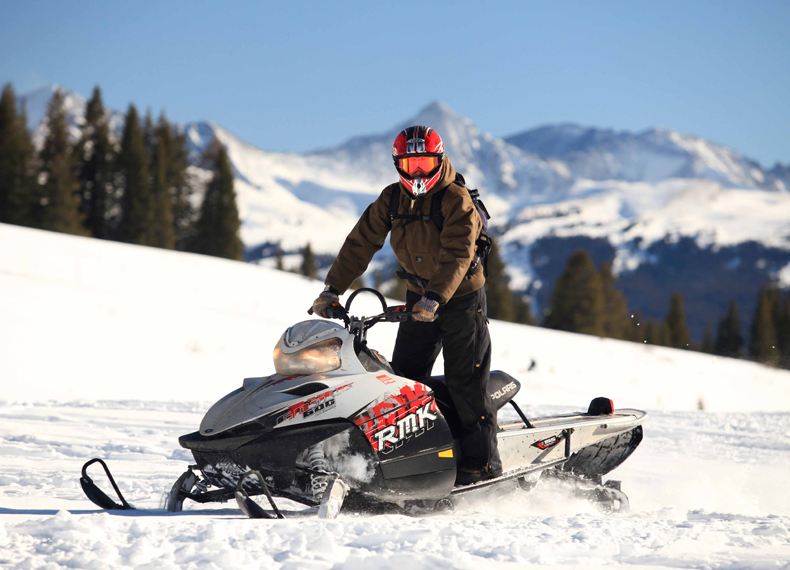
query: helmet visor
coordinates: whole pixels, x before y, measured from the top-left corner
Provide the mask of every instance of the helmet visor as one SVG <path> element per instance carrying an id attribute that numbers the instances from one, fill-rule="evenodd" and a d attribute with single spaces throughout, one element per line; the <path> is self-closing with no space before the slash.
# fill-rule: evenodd
<path id="1" fill-rule="evenodd" d="M 414 178 L 419 177 L 427 177 L 433 174 L 439 166 L 441 162 L 441 157 L 436 155 L 424 155 L 420 156 L 405 156 L 397 159 L 397 168 L 410 177 Z"/>

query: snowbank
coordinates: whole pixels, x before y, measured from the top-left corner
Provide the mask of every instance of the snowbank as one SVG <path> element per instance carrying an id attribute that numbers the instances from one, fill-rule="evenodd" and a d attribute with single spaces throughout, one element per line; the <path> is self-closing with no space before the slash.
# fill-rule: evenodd
<path id="1" fill-rule="evenodd" d="M 122 399 L 211 401 L 238 386 L 242 378 L 272 373 L 271 350 L 285 327 L 308 317 L 306 310 L 322 285 L 300 276 L 246 264 L 202 256 L 65 235 L 0 224 L 0 373 L 5 401 Z M 790 373 L 747 362 L 493 321 L 494 367 L 504 369 L 521 379 L 529 403 L 583 406 L 594 396 L 608 395 L 620 406 L 670 410 L 693 410 L 701 406 L 711 411 L 790 410 Z M 394 342 L 396 326 L 380 325 L 371 331 L 370 343 L 389 355 Z M 359 313 L 374 313 L 375 301 L 360 298 Z"/>

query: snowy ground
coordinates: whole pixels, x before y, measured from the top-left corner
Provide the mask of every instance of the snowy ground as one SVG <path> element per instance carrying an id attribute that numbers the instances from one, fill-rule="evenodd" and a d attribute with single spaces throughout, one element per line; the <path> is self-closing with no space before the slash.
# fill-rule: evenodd
<path id="1" fill-rule="evenodd" d="M 628 514 L 606 515 L 591 505 L 568 497 L 557 485 L 540 484 L 533 493 L 500 490 L 462 505 L 455 513 L 421 517 L 343 515 L 331 522 L 298 515 L 281 522 L 244 520 L 233 503 L 174 515 L 157 510 L 162 496 L 191 459 L 177 444 L 177 436 L 194 430 L 209 402 L 239 385 L 240 378 L 271 372 L 270 351 L 283 328 L 300 318 L 319 286 L 298 277 L 218 260 L 64 236 L 0 225 L 0 468 L 0 567 L 297 568 L 487 568 L 628 566 L 634 568 L 790 568 L 790 494 L 786 489 L 790 464 L 790 374 L 743 362 L 499 323 L 492 324 L 496 365 L 513 373 L 525 383 L 518 399 L 531 415 L 583 408 L 592 396 L 610 395 L 619 406 L 646 408 L 650 413 L 642 446 L 611 477 L 622 480 L 633 509 Z M 83 497 L 77 480 L 83 461 L 96 455 L 107 459 L 128 498 L 139 507 L 155 509 L 142 515 L 100 513 Z M 374 328 L 371 343 L 388 352 L 394 330 Z"/>
<path id="2" fill-rule="evenodd" d="M 342 515 L 334 522 L 298 517 L 282 521 L 255 521 L 244 519 L 232 503 L 170 515 L 158 510 L 146 515 L 102 514 L 83 498 L 77 479 L 84 458 L 103 456 L 110 462 L 127 497 L 139 507 L 158 508 L 162 496 L 190 459 L 176 444 L 176 436 L 195 429 L 204 406 L 129 401 L 82 404 L 27 404 L 6 406 L 0 424 L 0 456 L 0 565 L 37 568 L 52 564 L 80 568 L 135 567 L 386 568 L 489 568 L 519 568 L 527 564 L 595 567 L 613 564 L 649 567 L 783 567 L 790 559 L 790 495 L 784 491 L 790 459 L 790 413 L 717 414 L 693 412 L 653 413 L 643 445 L 614 476 L 623 480 L 633 506 L 629 514 L 607 515 L 585 502 L 568 498 L 559 487 L 545 484 L 528 494 L 518 490 L 490 494 L 462 506 L 455 514 L 424 517 Z M 533 413 L 557 411 L 531 407 Z"/>

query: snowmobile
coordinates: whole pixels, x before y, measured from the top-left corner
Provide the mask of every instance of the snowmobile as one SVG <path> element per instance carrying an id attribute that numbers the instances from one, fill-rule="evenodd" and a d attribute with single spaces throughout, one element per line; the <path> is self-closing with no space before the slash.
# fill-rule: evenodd
<path id="1" fill-rule="evenodd" d="M 497 438 L 504 473 L 498 477 L 464 486 L 455 485 L 460 450 L 457 441 L 457 418 L 442 376 L 418 381 L 398 376 L 386 359 L 367 344 L 367 331 L 379 322 L 399 322 L 412 317 L 405 305 L 388 306 L 383 296 L 374 289 L 362 288 L 351 294 L 344 307 L 338 305 L 332 316 L 344 324 L 318 318 L 297 323 L 285 330 L 274 350 L 275 375 L 244 379 L 242 386 L 216 402 L 205 415 L 197 431 L 179 437 L 179 444 L 192 452 L 195 462 L 177 480 L 166 498 L 165 509 L 180 512 L 186 499 L 200 503 L 235 500 L 243 512 L 252 518 L 283 518 L 274 497 L 283 497 L 318 509 L 320 517 L 335 517 L 340 509 L 357 510 L 399 509 L 407 512 L 452 509 L 459 497 L 509 480 L 529 490 L 542 475 L 573 481 L 578 491 L 616 511 L 628 507 L 628 499 L 616 481 L 603 482 L 603 476 L 626 460 L 641 442 L 646 412 L 630 409 L 616 410 L 608 398 L 594 398 L 587 411 L 529 419 L 513 399 L 520 389 L 520 382 L 503 371 L 491 371 L 489 396 L 499 410 L 509 403 L 518 419 L 499 423 Z M 81 484 L 88 498 L 104 509 L 131 508 L 121 494 L 105 463 L 95 458 L 83 466 Z M 362 291 L 376 295 L 383 311 L 372 317 L 351 316 L 351 305 Z M 116 502 L 99 489 L 86 471 L 93 462 L 101 464 L 121 502 Z M 269 502 L 265 508 L 251 498 L 263 495 Z"/>

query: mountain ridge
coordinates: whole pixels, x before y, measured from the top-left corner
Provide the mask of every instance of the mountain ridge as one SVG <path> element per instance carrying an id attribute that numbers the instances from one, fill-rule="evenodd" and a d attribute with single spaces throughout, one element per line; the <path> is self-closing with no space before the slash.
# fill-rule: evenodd
<path id="1" fill-rule="evenodd" d="M 308 241 L 328 264 L 359 216 L 385 185 L 397 181 L 391 160 L 391 142 L 397 132 L 409 124 L 429 123 L 442 135 L 449 156 L 471 186 L 481 188 L 514 287 L 529 294 L 538 312 L 547 306 L 552 285 L 572 247 L 589 247 L 598 263 L 610 260 L 643 317 L 658 318 L 672 290 L 720 289 L 720 282 L 733 282 L 734 297 L 749 311 L 754 290 L 771 278 L 790 285 L 790 166 L 778 165 L 768 171 L 751 158 L 700 137 L 684 135 L 669 129 L 647 129 L 638 133 L 564 123 L 525 130 L 503 139 L 486 132 L 442 102 L 432 101 L 407 120 L 375 133 L 348 137 L 335 146 L 299 153 L 269 151 L 250 145 L 214 122 L 200 121 L 183 124 L 194 162 L 214 135 L 227 146 L 236 177 L 243 240 L 252 259 L 269 265 L 277 245 L 287 252 L 298 252 Z M 682 243 L 706 260 L 697 264 L 710 268 L 707 277 L 679 264 L 687 263 L 673 244 Z M 394 263 L 387 245 L 370 267 L 383 270 Z M 698 337 L 705 324 L 716 324 L 712 307 L 692 327 Z M 724 289 L 714 300 L 722 313 L 732 296 Z M 748 287 L 734 287 L 739 275 L 749 275 Z M 700 293 L 697 303 L 708 303 Z"/>

